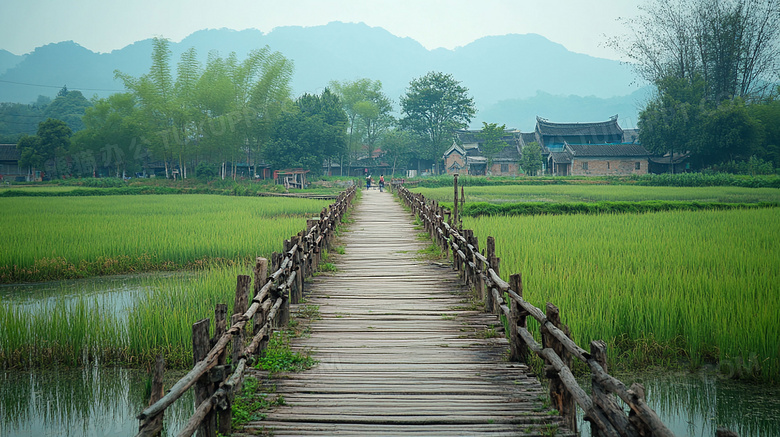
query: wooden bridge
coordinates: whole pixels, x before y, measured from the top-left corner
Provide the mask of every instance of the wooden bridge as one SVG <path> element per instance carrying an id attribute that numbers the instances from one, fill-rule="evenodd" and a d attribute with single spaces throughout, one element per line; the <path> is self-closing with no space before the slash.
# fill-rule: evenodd
<path id="1" fill-rule="evenodd" d="M 294 341 L 294 347 L 310 349 L 320 362 L 316 368 L 300 373 L 287 374 L 273 381 L 277 393 L 283 396 L 287 404 L 268 414 L 266 420 L 250 423 L 245 432 L 250 435 L 262 429 L 277 435 L 481 435 L 543 435 L 558 429 L 557 435 L 566 435 L 556 411 L 551 414 L 546 391 L 523 364 L 507 362 L 508 344 L 498 317 L 484 312 L 482 302 L 475 306 L 472 295 L 450 267 L 425 260 L 420 253 L 431 245 L 430 237 L 412 223 L 413 217 L 398 204 L 389 192 L 363 191 L 363 198 L 350 214 L 353 222 L 338 243 L 346 253 L 332 256 L 337 272 L 318 276 L 307 287 L 306 305 L 318 305 L 321 318 L 310 325 L 311 335 Z"/>
<path id="2" fill-rule="evenodd" d="M 336 226 L 341 222 L 355 194 L 354 186 L 341 195 L 300 233 L 284 243 L 284 252 L 274 254 L 269 270 L 265 259 L 258 259 L 253 288 L 250 276 L 238 276 L 234 314 L 227 324 L 226 305 L 216 306 L 214 337 L 209 339 L 209 319 L 193 324 L 194 367 L 163 395 L 160 359 L 149 406 L 139 416 L 139 437 L 159 433 L 165 409 L 190 388 L 195 387 L 195 411 L 178 436 L 231 434 L 231 404 L 245 374 L 267 377 L 249 366 L 266 347 L 271 331 L 288 325 L 291 313 L 316 306 L 320 317 L 310 322 L 309 334 L 293 340 L 293 348 L 310 350 L 320 364 L 306 372 L 277 375 L 270 383 L 285 402 L 233 435 L 538 435 L 574 436 L 578 406 L 596 436 L 673 436 L 644 401 L 643 387 L 636 385 L 628 388 L 607 373 L 605 344 L 594 340 L 588 353 L 571 340 L 555 306 L 548 302 L 545 313 L 524 300 L 520 274 L 511 275 L 510 284 L 501 279 L 493 239 L 489 237 L 483 253 L 473 232 L 457 227 L 457 177 L 453 212 L 399 186 L 395 187 L 411 212 L 405 211 L 389 192 L 366 191 L 350 215 L 351 221 L 336 244 L 344 251 L 334 250 Z M 570 372 L 571 362 L 576 359 L 591 369 L 591 395 L 583 390 Z M 533 352 L 544 361 L 545 387 L 526 367 Z M 335 269 L 312 277 L 329 247 Z M 448 258 L 436 261 L 424 257 L 430 247 L 442 249 Z M 540 332 L 535 337 L 525 319 L 535 319 Z M 228 345 L 232 345 L 232 364 L 226 364 Z"/>

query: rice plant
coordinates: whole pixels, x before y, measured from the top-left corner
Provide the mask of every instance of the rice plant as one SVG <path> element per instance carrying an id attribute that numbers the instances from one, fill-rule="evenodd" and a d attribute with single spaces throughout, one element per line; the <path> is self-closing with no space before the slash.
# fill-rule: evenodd
<path id="1" fill-rule="evenodd" d="M 279 248 L 282 240 L 296 234 L 305 227 L 305 218 L 318 213 L 329 202 L 320 200 L 300 199 L 209 196 L 205 195 L 173 196 L 157 196 L 151 195 L 56 198 L 0 198 L 0 238 L 4 243 L 4 250 L 0 254 L 0 283 L 40 281 L 154 270 L 170 270 L 202 267 L 214 260 L 242 261 L 268 255 Z"/>
<path id="2" fill-rule="evenodd" d="M 661 187 L 626 185 L 597 185 L 582 184 L 578 185 L 517 185 L 495 186 L 465 186 L 466 203 L 480 202 L 499 203 L 528 202 L 590 202 L 613 201 L 650 201 L 654 200 L 700 202 L 748 203 L 769 202 L 780 202 L 780 190 L 773 188 L 713 187 Z M 437 188 L 416 188 L 412 191 L 421 193 L 427 198 L 445 202 L 452 202 L 452 186 Z"/>
<path id="3" fill-rule="evenodd" d="M 622 215 L 492 217 L 464 218 L 464 227 L 473 229 L 483 242 L 488 235 L 496 237 L 497 254 L 501 259 L 501 271 L 506 280 L 511 273 L 522 272 L 526 299 L 539 307 L 550 301 L 560 307 L 564 323 L 569 324 L 577 342 L 583 346 L 595 339 L 603 339 L 612 345 L 611 358 L 613 364 L 641 366 L 649 364 L 678 365 L 681 361 L 693 367 L 707 361 L 726 363 L 753 359 L 763 379 L 780 380 L 780 325 L 776 322 L 780 309 L 780 216 L 777 208 L 753 210 L 674 212 Z"/>

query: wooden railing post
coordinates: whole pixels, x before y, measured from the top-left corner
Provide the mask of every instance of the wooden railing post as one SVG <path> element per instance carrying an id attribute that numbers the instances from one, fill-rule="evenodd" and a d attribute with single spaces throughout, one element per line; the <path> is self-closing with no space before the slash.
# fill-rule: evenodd
<path id="1" fill-rule="evenodd" d="M 558 373 L 552 366 L 548 366 L 546 370 L 546 375 L 550 381 L 549 386 L 551 402 L 560 413 L 564 420 L 564 424 L 570 429 L 576 432 L 576 408 L 573 396 L 569 393 L 560 377 Z M 543 326 L 542 329 L 542 336 L 546 348 L 551 348 L 561 359 L 564 365 L 571 369 L 571 355 L 561 343 Z M 548 302 L 546 306 L 546 316 L 548 320 L 552 325 L 561 330 L 569 337 L 568 327 L 562 325 L 558 308 L 553 304 Z"/>
<path id="2" fill-rule="evenodd" d="M 594 404 L 599 407 L 612 426 L 618 430 L 624 430 L 628 428 L 629 422 L 622 409 L 614 399 L 602 386 L 594 375 L 592 375 L 592 393 L 591 397 Z M 608 372 L 607 361 L 606 343 L 602 340 L 595 340 L 590 343 L 590 348 L 591 358 L 601 366 L 605 373 Z M 595 437 L 608 435 L 601 431 L 598 427 L 587 415 L 584 419 L 591 422 L 591 434 Z"/>
<path id="3" fill-rule="evenodd" d="M 205 358 L 210 350 L 209 331 L 210 319 L 203 319 L 193 324 L 192 330 L 193 352 L 194 363 L 197 363 Z M 207 372 L 198 379 L 194 387 L 194 402 L 196 408 L 204 401 L 210 398 L 213 393 L 209 373 Z M 204 437 L 215 437 L 215 417 L 213 413 L 209 413 L 203 421 L 198 429 L 198 435 Z"/>
<path id="4" fill-rule="evenodd" d="M 489 263 L 485 270 L 492 268 L 495 270 L 495 264 L 496 260 L 495 253 L 495 240 L 493 236 L 488 236 L 486 242 L 486 257 Z M 485 292 L 484 296 L 485 300 L 485 312 L 494 312 L 494 302 L 492 290 L 492 286 L 485 288 Z"/>
<path id="5" fill-rule="evenodd" d="M 527 329 L 527 324 L 526 320 L 527 312 L 521 308 L 515 299 L 510 299 L 510 360 L 528 363 L 528 347 L 525 342 L 521 339 L 518 333 L 519 328 Z M 522 298 L 523 292 L 522 278 L 520 274 L 514 274 L 510 276 L 510 288 Z"/>
<path id="6" fill-rule="evenodd" d="M 458 178 L 459 174 L 455 173 L 453 176 L 454 196 L 453 207 L 452 220 L 450 224 L 453 228 L 457 228 L 458 220 L 459 216 L 458 205 L 459 204 L 458 197 Z"/>
<path id="7" fill-rule="evenodd" d="M 268 271 L 268 259 L 257 256 L 254 271 L 254 289 L 252 298 L 254 299 L 258 294 L 267 281 Z M 254 335 L 261 328 L 264 317 L 262 310 L 256 312 L 253 318 L 253 326 L 251 330 L 248 329 L 247 332 L 252 332 Z"/>

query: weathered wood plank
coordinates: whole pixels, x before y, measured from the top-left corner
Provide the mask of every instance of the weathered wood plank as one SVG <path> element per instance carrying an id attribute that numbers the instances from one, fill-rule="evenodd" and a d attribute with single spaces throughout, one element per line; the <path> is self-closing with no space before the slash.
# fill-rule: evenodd
<path id="1" fill-rule="evenodd" d="M 411 224 L 412 217 L 393 201 L 390 193 L 367 192 L 351 214 L 353 222 L 337 243 L 346 253 L 329 255 L 337 271 L 317 276 L 306 284 L 305 303 L 290 306 L 292 315 L 305 306 L 318 306 L 319 318 L 308 323 L 310 335 L 293 340 L 293 350 L 310 350 L 321 363 L 307 372 L 280 375 L 270 383 L 286 401 L 286 405 L 268 413 L 265 420 L 250 423 L 245 430 L 247 434 L 264 431 L 278 435 L 501 435 L 541 435 L 546 425 L 558 426 L 561 418 L 544 411 L 540 398 L 546 391 L 523 364 L 506 362 L 508 344 L 497 316 L 483 313 L 481 306 L 475 308 L 468 291 L 448 266 L 419 258 L 418 252 L 431 244 L 417 237 L 422 231 Z M 566 428 L 557 428 L 557 435 L 570 435 Z"/>

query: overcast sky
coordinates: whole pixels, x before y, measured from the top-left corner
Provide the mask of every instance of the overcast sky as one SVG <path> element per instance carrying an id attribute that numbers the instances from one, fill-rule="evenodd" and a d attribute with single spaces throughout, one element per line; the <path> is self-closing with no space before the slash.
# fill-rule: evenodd
<path id="1" fill-rule="evenodd" d="M 0 7 L 0 48 L 21 55 L 48 43 L 72 40 L 93 51 L 106 52 L 123 47 L 138 40 L 159 36 L 178 41 L 200 29 L 225 27 L 237 30 L 256 28 L 266 33 L 279 26 L 309 26 L 322 25 L 332 21 L 363 22 L 370 26 L 381 27 L 398 36 L 415 39 L 428 49 L 443 47 L 449 49 L 465 45 L 483 36 L 493 35 L 538 33 L 572 51 L 617 60 L 619 55 L 604 45 L 605 37 L 626 34 L 625 28 L 615 20 L 619 17 L 636 16 L 639 0 L 376 0 L 41 0 L 2 0 Z"/>

